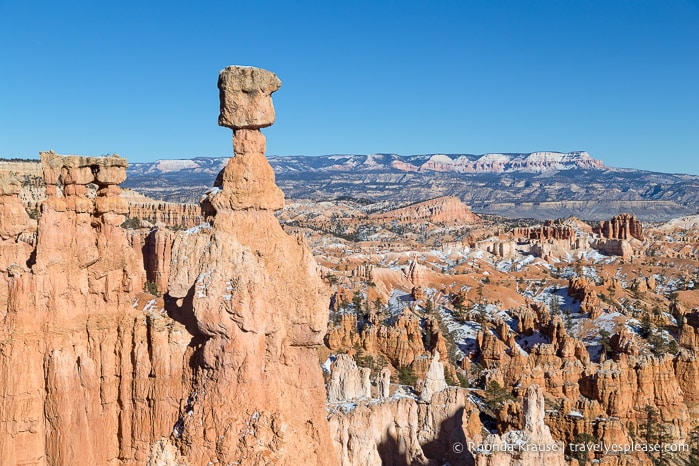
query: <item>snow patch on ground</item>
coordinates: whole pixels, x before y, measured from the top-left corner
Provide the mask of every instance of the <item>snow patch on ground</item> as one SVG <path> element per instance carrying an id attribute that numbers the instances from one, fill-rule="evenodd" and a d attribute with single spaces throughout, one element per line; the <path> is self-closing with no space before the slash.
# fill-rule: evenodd
<path id="1" fill-rule="evenodd" d="M 156 299 L 152 299 L 148 301 L 144 307 L 143 311 L 150 313 L 152 313 L 155 309 L 156 311 L 156 303 L 157 303 Z"/>
<path id="2" fill-rule="evenodd" d="M 534 331 L 530 336 L 519 336 L 515 338 L 516 343 L 517 342 L 521 349 L 525 351 L 530 350 L 537 344 L 546 344 L 550 343 L 549 339 L 538 331 Z"/>
<path id="3" fill-rule="evenodd" d="M 463 356 L 477 349 L 476 340 L 477 334 L 482 329 L 479 323 L 472 321 L 461 322 L 457 320 L 449 310 L 441 306 L 439 306 L 439 313 L 442 320 L 453 337 L 456 344 Z"/>
<path id="4" fill-rule="evenodd" d="M 388 303 L 388 307 L 389 313 L 393 316 L 400 314 L 404 308 L 414 301 L 410 293 L 397 289 L 391 291 Z"/>
<path id="5" fill-rule="evenodd" d="M 330 354 L 332 355 L 329 355 L 325 362 L 321 365 L 322 371 L 329 374 L 331 371 L 331 367 L 332 363 L 336 360 L 336 356 L 334 354 Z"/>
<path id="6" fill-rule="evenodd" d="M 207 222 L 205 222 L 200 224 L 186 230 L 185 232 L 188 236 L 189 235 L 195 234 L 205 230 L 211 230 L 211 225 Z"/>
<path id="7" fill-rule="evenodd" d="M 584 266 L 582 269 L 582 276 L 591 280 L 596 283 L 600 280 L 600 278 L 597 272 L 597 268 L 596 267 Z"/>
<path id="8" fill-rule="evenodd" d="M 501 272 L 521 271 L 525 267 L 535 262 L 535 256 L 531 255 L 526 256 L 518 257 L 514 259 L 510 259 L 499 261 L 496 265 L 497 270 Z M 537 264 L 541 264 L 541 261 L 537 261 Z"/>

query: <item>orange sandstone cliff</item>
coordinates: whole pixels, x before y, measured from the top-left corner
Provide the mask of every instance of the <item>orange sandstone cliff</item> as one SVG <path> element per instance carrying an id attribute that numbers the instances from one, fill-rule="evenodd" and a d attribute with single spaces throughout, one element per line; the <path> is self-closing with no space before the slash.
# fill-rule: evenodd
<path id="1" fill-rule="evenodd" d="M 17 183 L 8 175 L 0 175 L 0 426 L 0 456 L 2 464 L 51 465 L 102 464 L 335 464 L 325 409 L 325 390 L 315 348 L 322 343 L 328 318 L 328 294 L 309 250 L 302 239 L 285 235 L 273 214 L 284 203 L 265 155 L 265 140 L 259 129 L 274 123 L 271 95 L 282 84 L 273 73 L 255 68 L 229 67 L 220 73 L 221 124 L 234 129 L 234 155 L 201 205 L 209 223 L 166 237 L 143 238 L 120 227 L 129 209 L 118 185 L 126 178 L 126 160 L 120 157 L 64 157 L 50 152 L 41 154 L 47 197 L 42 203 L 37 227 L 22 209 Z M 147 279 L 157 284 L 162 298 L 142 292 Z M 87 184 L 98 186 L 96 198 L 87 197 Z"/>

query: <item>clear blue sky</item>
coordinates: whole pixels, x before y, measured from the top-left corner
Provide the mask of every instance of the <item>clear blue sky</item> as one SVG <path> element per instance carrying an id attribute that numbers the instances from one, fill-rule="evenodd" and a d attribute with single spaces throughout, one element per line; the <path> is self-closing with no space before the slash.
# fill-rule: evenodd
<path id="1" fill-rule="evenodd" d="M 277 123 L 266 130 L 269 155 L 390 152 L 399 154 L 512 152 L 585 150 L 613 166 L 699 174 L 699 1 L 679 0 L 385 1 L 262 2 L 254 1 L 60 1 L 0 0 L 0 156 L 36 157 L 40 150 L 93 155 L 116 152 L 132 161 L 231 155 L 230 130 L 218 127 L 217 71 L 230 64 L 254 65 L 275 71 L 285 84 L 275 95 Z"/>

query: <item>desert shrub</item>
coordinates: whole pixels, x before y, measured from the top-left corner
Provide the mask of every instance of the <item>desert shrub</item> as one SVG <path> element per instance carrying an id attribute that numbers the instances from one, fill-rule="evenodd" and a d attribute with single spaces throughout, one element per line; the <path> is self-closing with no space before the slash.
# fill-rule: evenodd
<path id="1" fill-rule="evenodd" d="M 132 218 L 128 218 L 120 225 L 122 228 L 129 229 L 136 229 L 140 228 L 141 224 L 141 222 L 140 218 L 136 217 Z"/>

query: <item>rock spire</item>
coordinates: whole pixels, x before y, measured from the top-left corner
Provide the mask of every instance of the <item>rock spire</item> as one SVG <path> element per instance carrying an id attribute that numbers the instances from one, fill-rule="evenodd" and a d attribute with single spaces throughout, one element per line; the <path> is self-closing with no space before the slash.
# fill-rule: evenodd
<path id="1" fill-rule="evenodd" d="M 202 209 L 212 225 L 180 233 L 174 240 L 168 290 L 172 313 L 188 324 L 196 343 L 189 352 L 192 390 L 198 394 L 191 410 L 193 415 L 182 414 L 177 437 L 177 445 L 192 464 L 222 463 L 249 464 L 333 464 L 332 446 L 325 414 L 325 388 L 315 349 L 323 340 L 328 318 L 328 292 L 320 277 L 319 269 L 303 239 L 285 234 L 273 214 L 284 205 L 283 194 L 274 181 L 274 174 L 265 157 L 265 139 L 259 129 L 274 123 L 274 112 L 270 95 L 282 84 L 273 73 L 255 68 L 233 66 L 222 70 L 219 76 L 221 107 L 220 124 L 233 129 L 234 154 L 202 201 Z"/>

